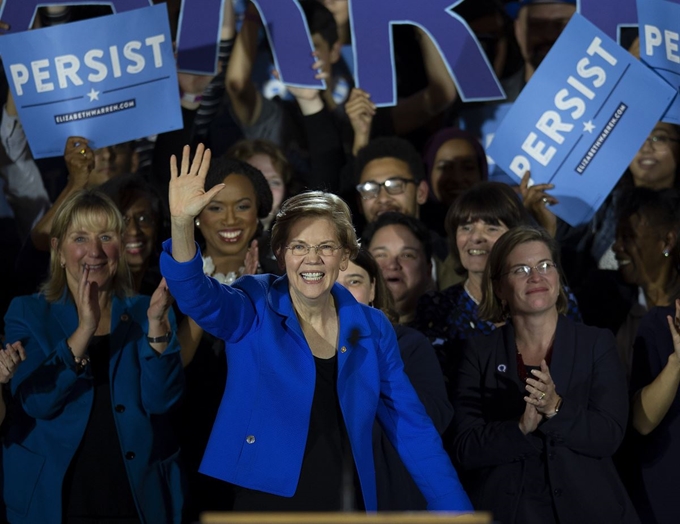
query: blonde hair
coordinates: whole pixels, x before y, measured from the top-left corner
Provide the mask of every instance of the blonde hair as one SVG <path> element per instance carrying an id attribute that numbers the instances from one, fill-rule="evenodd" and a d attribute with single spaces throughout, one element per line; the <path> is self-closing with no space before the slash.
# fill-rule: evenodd
<path id="1" fill-rule="evenodd" d="M 49 302 L 55 302 L 64 296 L 64 292 L 68 289 L 66 274 L 60 263 L 60 251 L 67 234 L 74 227 L 82 227 L 89 230 L 95 230 L 100 227 L 102 221 L 122 239 L 125 229 L 125 223 L 123 217 L 112 200 L 103 193 L 95 189 L 84 189 L 72 194 L 58 209 L 53 220 L 50 232 L 51 243 L 50 254 L 50 274 L 48 278 L 42 285 L 40 290 Z M 124 256 L 120 256 L 118 267 L 111 284 L 114 292 L 117 296 L 128 296 L 133 294 L 132 289 L 130 271 Z"/>
<path id="2" fill-rule="evenodd" d="M 510 253 L 519 245 L 530 242 L 540 242 L 546 245 L 556 266 L 559 277 L 559 293 L 556 305 L 559 314 L 566 314 L 568 306 L 568 299 L 564 289 L 564 279 L 560 268 L 559 245 L 545 230 L 530 226 L 518 226 L 505 233 L 497 240 L 492 249 L 482 277 L 482 299 L 479 306 L 478 314 L 481 319 L 496 323 L 505 321 L 510 313 L 495 292 L 495 287 L 500 284 L 500 280 L 506 268 L 506 260 Z"/>
<path id="3" fill-rule="evenodd" d="M 334 226 L 339 243 L 348 251 L 351 261 L 355 258 L 359 249 L 359 243 L 352 222 L 351 213 L 346 203 L 339 197 L 331 193 L 319 191 L 308 191 L 292 197 L 285 201 L 282 205 L 272 229 L 271 246 L 273 252 L 281 264 L 283 259 L 282 251 L 288 241 L 290 230 L 298 220 L 311 217 L 328 219 Z"/>

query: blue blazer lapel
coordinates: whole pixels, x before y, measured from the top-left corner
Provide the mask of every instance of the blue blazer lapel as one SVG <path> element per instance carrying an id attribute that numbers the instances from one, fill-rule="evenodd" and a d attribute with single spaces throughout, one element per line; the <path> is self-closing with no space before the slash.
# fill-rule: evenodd
<path id="1" fill-rule="evenodd" d="M 128 299 L 120 299 L 114 296 L 112 303 L 110 334 L 111 360 L 109 368 L 109 372 L 111 379 L 114 375 L 115 371 L 119 364 L 124 348 L 127 343 L 128 335 L 129 330 L 132 324 L 132 313 L 129 309 L 130 305 Z"/>
<path id="2" fill-rule="evenodd" d="M 64 337 L 68 337 L 78 328 L 78 319 L 76 307 L 72 300 L 66 295 L 50 305 L 51 312 L 62 332 Z"/>

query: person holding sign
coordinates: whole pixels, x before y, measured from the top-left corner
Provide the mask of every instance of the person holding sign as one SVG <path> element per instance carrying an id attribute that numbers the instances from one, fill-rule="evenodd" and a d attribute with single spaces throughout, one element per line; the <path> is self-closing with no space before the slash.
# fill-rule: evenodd
<path id="1" fill-rule="evenodd" d="M 194 219 L 224 186 L 219 184 L 206 192 L 204 187 L 211 156 L 200 144 L 191 163 L 187 145 L 180 166 L 173 156 L 169 195 L 172 223 L 172 240 L 165 243 L 160 267 L 180 308 L 206 330 L 226 341 L 228 372 L 225 391 L 200 472 L 237 485 L 235 510 L 302 510 L 377 509 L 371 429 L 377 417 L 428 502 L 428 509 L 467 511 L 473 509 L 443 448 L 437 432 L 404 373 L 393 328 L 380 311 L 360 304 L 335 280 L 359 249 L 347 204 L 331 193 L 311 192 L 292 197 L 283 204 L 272 232 L 272 249 L 286 274 L 280 278 L 270 275 L 244 276 L 231 286 L 220 285 L 203 274 L 201 257 L 194 240 Z"/>
<path id="2" fill-rule="evenodd" d="M 490 322 L 505 322 L 504 326 L 487 336 L 470 340 L 463 354 L 453 400 L 454 422 L 453 458 L 465 471 L 466 485 L 476 508 L 492 511 L 495 519 L 506 524 L 640 523 L 611 459 L 622 441 L 628 416 L 628 399 L 625 378 L 617 353 L 614 337 L 608 331 L 575 323 L 564 316 L 567 300 L 563 285 L 557 244 L 545 231 L 523 225 L 504 234 L 495 244 L 484 273 L 480 316 Z"/>

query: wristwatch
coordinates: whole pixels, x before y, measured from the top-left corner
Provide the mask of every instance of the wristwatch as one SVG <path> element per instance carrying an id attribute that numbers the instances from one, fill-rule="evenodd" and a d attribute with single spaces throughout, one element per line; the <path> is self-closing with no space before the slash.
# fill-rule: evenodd
<path id="1" fill-rule="evenodd" d="M 165 343 L 169 342 L 172 336 L 172 331 L 168 331 L 165 335 L 157 337 L 151 337 L 147 336 L 147 340 L 149 344 L 156 343 Z"/>

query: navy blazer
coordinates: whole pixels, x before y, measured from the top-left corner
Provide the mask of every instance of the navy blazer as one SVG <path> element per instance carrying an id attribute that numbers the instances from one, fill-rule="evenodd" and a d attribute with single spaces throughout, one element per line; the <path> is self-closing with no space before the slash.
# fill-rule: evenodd
<path id="1" fill-rule="evenodd" d="M 65 474 L 85 432 L 94 398 L 92 377 L 88 370 L 78 375 L 73 356 L 66 341 L 79 325 L 76 307 L 70 298 L 50 304 L 42 294 L 14 298 L 5 317 L 7 341 L 20 340 L 26 349 L 27 359 L 18 368 L 10 384 L 21 411 L 13 420 L 3 443 L 3 491 L 9 523 L 41 524 L 60 523 L 62 516 L 62 486 Z M 109 369 L 112 409 L 122 450 L 111 450 L 126 453 L 125 467 L 140 518 L 143 523 L 180 522 L 183 503 L 177 445 L 165 415 L 183 394 L 184 378 L 178 342 L 174 336 L 164 354 L 158 355 L 147 342 L 149 296 L 136 296 L 124 299 L 114 298 L 112 303 L 110 342 L 112 350 Z M 170 310 L 171 320 L 174 329 L 174 315 Z"/>
<path id="2" fill-rule="evenodd" d="M 506 524 L 515 523 L 515 516 L 522 491 L 525 458 L 541 455 L 547 468 L 547 475 L 554 506 L 561 524 L 635 523 L 639 521 L 611 459 L 623 439 L 628 413 L 628 399 L 625 376 L 618 355 L 614 337 L 608 330 L 585 326 L 560 315 L 556 331 L 550 370 L 557 392 L 564 399 L 559 413 L 541 423 L 536 431 L 525 436 L 517 424 L 525 408 L 525 389 L 518 376 L 514 328 L 510 322 L 489 335 L 471 339 L 464 351 L 454 395 L 454 462 L 466 469 L 465 482 L 476 510 L 492 510 L 496 519 Z"/>
<path id="3" fill-rule="evenodd" d="M 200 252 L 190 261 L 178 264 L 169 253 L 170 242 L 166 242 L 161 257 L 161 270 L 181 310 L 208 332 L 226 341 L 228 375 L 224 394 L 200 470 L 205 474 L 248 488 L 291 497 L 297 488 L 307 436 L 316 375 L 314 360 L 291 302 L 288 278 L 269 275 L 243 276 L 231 286 L 224 286 L 203 274 Z M 471 505 L 442 446 L 440 438 L 404 372 L 393 328 L 382 312 L 358 303 L 345 288 L 335 283 L 332 291 L 339 317 L 338 394 L 367 510 L 377 510 L 375 473 L 372 445 L 372 427 L 376 417 L 400 455 L 429 504 L 429 510 L 470 510 Z"/>

